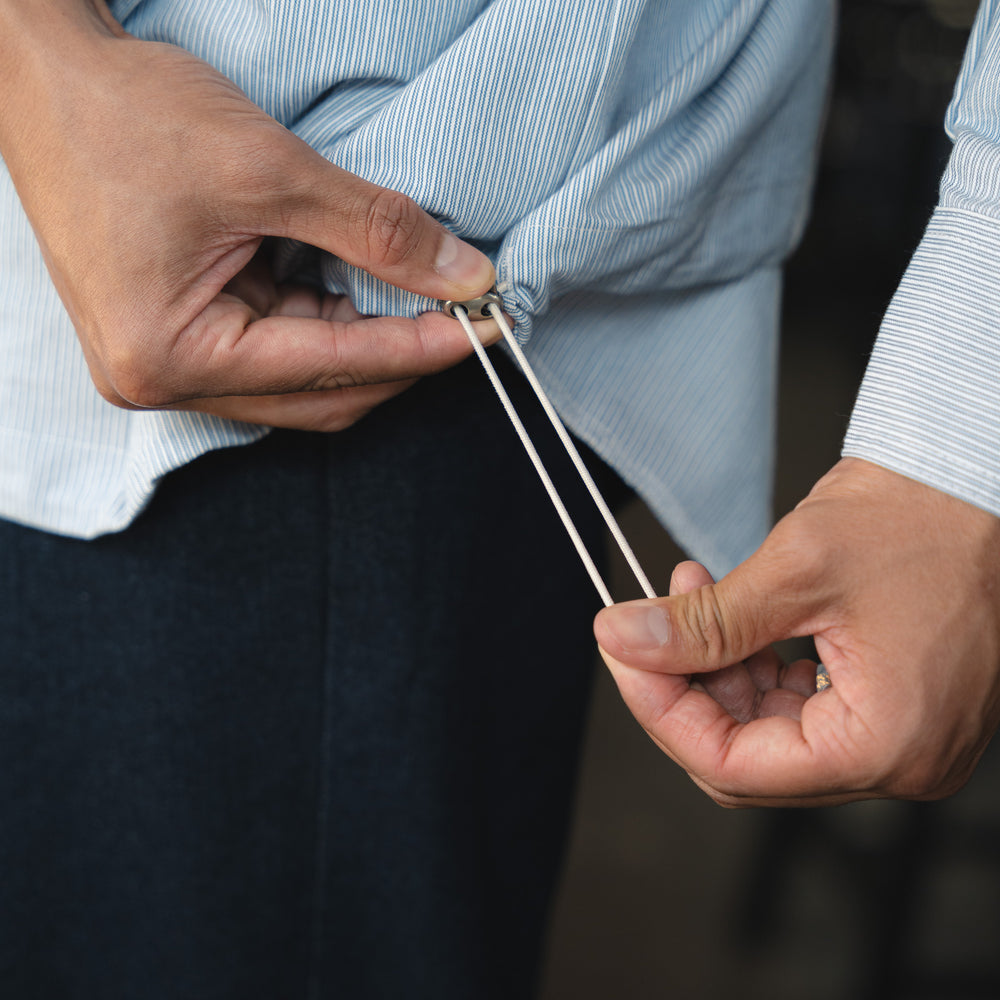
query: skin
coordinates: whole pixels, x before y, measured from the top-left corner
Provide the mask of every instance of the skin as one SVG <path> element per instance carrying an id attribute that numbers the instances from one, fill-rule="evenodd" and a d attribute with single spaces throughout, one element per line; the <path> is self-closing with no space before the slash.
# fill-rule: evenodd
<path id="1" fill-rule="evenodd" d="M 322 248 L 398 287 L 437 299 L 467 300 L 487 291 L 496 280 L 490 260 L 449 233 L 403 194 L 378 187 L 329 163 L 252 103 L 234 84 L 179 47 L 137 40 L 124 32 L 99 0 L 0 0 L 0 35 L 5 41 L 0 70 L 0 149 L 73 325 L 97 389 L 119 407 L 192 409 L 246 421 L 316 430 L 341 430 L 424 375 L 454 365 L 472 351 L 458 322 L 435 312 L 413 319 L 360 317 L 346 298 L 276 283 L 268 263 L 268 237 L 289 237 Z M 499 336 L 494 323 L 477 323 L 477 334 L 488 344 Z"/>
<path id="2" fill-rule="evenodd" d="M 698 563 L 683 563 L 675 569 L 669 598 L 625 603 L 600 612 L 594 626 L 601 651 L 627 705 L 660 748 L 689 772 L 693 780 L 721 805 L 819 806 L 872 797 L 935 799 L 954 793 L 967 781 L 1000 720 L 1000 519 L 925 485 L 860 459 L 844 459 L 775 527 L 758 552 L 716 584 Z M 833 686 L 815 694 L 815 664 L 807 660 L 786 666 L 769 646 L 780 639 L 811 635 Z"/>
<path id="3" fill-rule="evenodd" d="M 331 165 L 249 101 L 233 84 L 185 51 L 128 37 L 99 0 L 0 0 L 0 148 L 100 393 L 117 407 L 193 409 L 252 422 L 319 430 L 341 430 L 424 375 L 460 362 L 471 350 L 459 325 L 438 312 L 411 319 L 360 317 L 345 298 L 275 284 L 267 256 L 268 237 L 291 237 L 331 252 L 393 284 L 436 299 L 468 300 L 495 282 L 490 261 L 450 235 L 412 202 Z M 594 623 L 598 642 L 626 702 L 657 744 L 722 805 L 819 805 L 873 796 L 935 798 L 957 790 L 967 779 L 1000 719 L 999 521 L 981 510 L 869 463 L 845 459 L 775 529 L 757 553 L 716 585 L 696 563 L 677 567 L 670 598 L 609 608 Z M 811 662 L 784 665 L 768 647 L 776 639 L 813 634 L 833 687 L 814 695 Z M 484 342 L 497 338 L 492 323 L 478 325 Z"/>

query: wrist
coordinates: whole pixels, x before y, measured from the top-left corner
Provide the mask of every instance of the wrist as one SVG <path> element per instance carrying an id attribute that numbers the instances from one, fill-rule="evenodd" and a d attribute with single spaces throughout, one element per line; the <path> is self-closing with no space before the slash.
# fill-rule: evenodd
<path id="1" fill-rule="evenodd" d="M 84 54 L 88 41 L 124 35 L 124 31 L 111 14 L 104 0 L 0 0 L 0 35 L 4 40 L 4 58 L 0 62 L 0 100 L 6 105 L 7 99 L 15 96 L 24 74 L 37 66 Z"/>
<path id="2" fill-rule="evenodd" d="M 3 57 L 0 61 L 0 154 L 11 168 L 19 155 L 28 155 L 40 130 L 58 126 L 68 107 L 87 99 L 91 84 L 107 65 L 107 44 L 128 36 L 112 16 L 104 0 L 0 0 L 0 36 L 3 40 Z"/>
<path id="3" fill-rule="evenodd" d="M 5 47 L 9 43 L 15 48 L 25 33 L 29 35 L 44 32 L 58 36 L 66 32 L 93 30 L 115 33 L 120 33 L 122 29 L 111 13 L 105 0 L 0 0 L 0 28 L 4 31 Z"/>

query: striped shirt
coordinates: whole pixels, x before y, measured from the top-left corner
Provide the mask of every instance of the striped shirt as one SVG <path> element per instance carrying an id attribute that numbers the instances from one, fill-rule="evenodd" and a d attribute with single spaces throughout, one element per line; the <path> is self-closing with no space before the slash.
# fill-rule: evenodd
<path id="1" fill-rule="evenodd" d="M 980 7 L 945 123 L 954 145 L 940 188 L 939 202 L 884 319 L 849 426 L 843 453 L 864 458 L 958 497 L 1000 516 L 1000 2 L 985 0 Z"/>
<path id="2" fill-rule="evenodd" d="M 831 44 L 832 0 L 411 0 L 117 0 L 111 10 L 132 35 L 181 45 L 225 73 L 265 110 L 332 161 L 377 183 L 404 192 L 495 261 L 500 293 L 536 370 L 570 426 L 637 488 L 682 546 L 720 573 L 750 553 L 769 527 L 780 266 L 804 225 Z M 163 475 L 209 449 L 255 441 L 266 429 L 187 412 L 140 412 L 115 409 L 97 394 L 8 177 L 0 172 L 0 515 L 41 529 L 87 538 L 126 527 L 141 510 Z M 383 283 L 328 255 L 318 265 L 328 290 L 349 294 L 361 313 L 415 315 L 437 304 Z M 282 262 L 294 269 L 301 248 L 285 245 Z"/>

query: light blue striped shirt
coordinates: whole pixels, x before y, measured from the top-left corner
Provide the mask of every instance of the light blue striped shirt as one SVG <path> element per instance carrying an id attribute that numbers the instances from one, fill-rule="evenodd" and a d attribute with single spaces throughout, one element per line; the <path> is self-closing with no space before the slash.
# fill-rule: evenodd
<path id="1" fill-rule="evenodd" d="M 118 0 L 111 9 L 130 33 L 183 46 L 219 68 L 274 117 L 344 168 L 409 195 L 457 233 L 487 251 L 496 263 L 499 289 L 535 367 L 569 425 L 637 488 L 683 546 L 720 573 L 751 552 L 768 528 L 780 266 L 804 224 L 831 42 L 832 0 L 409 0 Z M 267 431 L 194 413 L 121 411 L 103 401 L 92 386 L 72 329 L 56 295 L 6 173 L 0 175 L 0 515 L 51 531 L 86 537 L 123 528 L 139 513 L 162 475 L 209 449 L 249 442 Z M 285 246 L 284 267 L 317 266 L 328 289 L 349 294 L 361 313 L 414 315 L 437 304 L 386 285 L 340 260 Z"/>
<path id="2" fill-rule="evenodd" d="M 1000 2 L 985 0 L 980 7 L 948 113 L 947 128 L 954 145 L 940 188 L 939 202 L 883 322 L 852 417 L 843 453 L 865 458 L 1000 515 Z"/>

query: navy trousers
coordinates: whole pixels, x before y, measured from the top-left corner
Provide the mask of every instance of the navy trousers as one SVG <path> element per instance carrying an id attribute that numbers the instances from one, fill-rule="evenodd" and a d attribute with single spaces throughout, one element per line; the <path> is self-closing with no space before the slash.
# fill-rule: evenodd
<path id="1" fill-rule="evenodd" d="M 593 655 L 590 621 L 598 601 L 483 375 L 474 362 L 422 383 L 341 435 L 276 432 L 257 445 L 212 453 L 169 476 L 137 523 L 119 534 L 84 543 L 0 522 L 0 996 L 14 1000 L 286 1000 L 290 998 L 512 998 L 532 994 L 544 921 L 563 845 Z M 599 529 L 586 506 L 573 500 L 585 538 L 596 549 Z"/>

